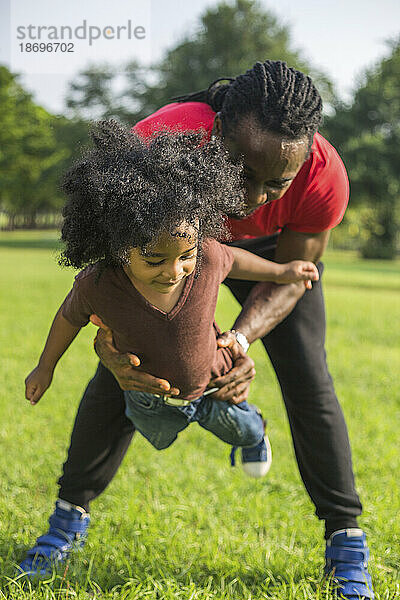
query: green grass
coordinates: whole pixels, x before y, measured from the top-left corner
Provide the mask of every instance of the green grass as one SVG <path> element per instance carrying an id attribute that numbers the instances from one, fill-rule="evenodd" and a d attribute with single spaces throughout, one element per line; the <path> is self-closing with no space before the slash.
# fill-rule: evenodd
<path id="1" fill-rule="evenodd" d="M 0 399 L 0 599 L 80 599 L 291 600 L 327 600 L 327 588 L 320 582 L 323 563 L 323 529 L 305 492 L 296 467 L 289 430 L 275 377 L 259 342 L 250 350 L 258 369 L 251 397 L 267 414 L 275 458 L 271 472 L 264 481 L 253 481 L 228 466 L 228 447 L 195 425 L 181 434 L 179 441 L 166 451 L 158 452 L 136 435 L 119 473 L 104 494 L 92 504 L 92 525 L 85 553 L 73 558 L 66 573 L 56 574 L 51 582 L 34 585 L 14 580 L 14 569 L 36 537 L 43 532 L 57 492 L 56 480 L 65 457 L 73 420 L 84 387 L 97 362 L 90 347 L 94 329 L 87 327 L 68 351 L 56 373 L 52 388 L 35 409 L 24 400 L 24 378 L 34 365 L 53 314 L 69 288 L 74 273 L 59 269 L 54 258 L 57 236 L 50 231 L 18 234 L 0 233 L 1 294 L 0 361 L 1 378 Z M 371 568 L 378 600 L 400 599 L 400 522 L 398 427 L 400 422 L 399 263 L 361 261 L 353 255 L 327 252 L 325 286 L 328 325 L 327 346 L 329 364 L 346 417 L 352 443 L 354 468 L 365 511 L 360 524 L 366 529 L 372 549 Z M 238 308 L 226 289 L 222 289 L 217 316 L 221 326 L 228 329 Z"/>

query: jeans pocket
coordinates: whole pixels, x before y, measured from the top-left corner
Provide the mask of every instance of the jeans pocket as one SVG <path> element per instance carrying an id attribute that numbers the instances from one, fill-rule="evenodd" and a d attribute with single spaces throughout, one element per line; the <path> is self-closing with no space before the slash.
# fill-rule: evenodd
<path id="1" fill-rule="evenodd" d="M 157 397 L 152 394 L 143 392 L 135 391 L 129 391 L 125 392 L 127 401 L 132 404 L 148 410 L 152 409 L 156 403 Z"/>

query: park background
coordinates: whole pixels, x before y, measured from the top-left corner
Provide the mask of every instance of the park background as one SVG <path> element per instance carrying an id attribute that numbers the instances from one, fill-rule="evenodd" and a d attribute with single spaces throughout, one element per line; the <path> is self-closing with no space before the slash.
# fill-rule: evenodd
<path id="1" fill-rule="evenodd" d="M 275 377 L 258 343 L 250 350 L 258 370 L 251 397 L 268 416 L 275 461 L 267 480 L 254 483 L 228 467 L 227 449 L 195 427 L 181 436 L 180 442 L 164 453 L 156 453 L 137 436 L 115 481 L 93 506 L 94 523 L 83 562 L 73 560 L 67 572 L 36 588 L 14 580 L 14 565 L 46 526 L 79 397 L 96 364 L 95 356 L 87 352 L 94 330 L 85 330 L 63 360 L 52 387 L 38 407 L 31 409 L 23 399 L 23 379 L 35 363 L 51 318 L 70 286 L 73 273 L 57 268 L 58 230 L 63 199 L 59 191 L 60 176 L 87 141 L 87 122 L 94 118 L 115 117 L 130 125 L 166 103 L 174 95 L 207 87 L 216 77 L 241 74 L 258 59 L 281 59 L 313 76 L 327 107 L 322 132 L 337 147 L 349 172 L 352 197 L 343 223 L 334 230 L 326 257 L 325 287 L 327 304 L 329 364 L 349 426 L 358 487 L 365 507 L 363 522 L 373 549 L 372 571 L 379 599 L 399 598 L 400 539 L 398 477 L 400 463 L 398 450 L 400 345 L 399 193 L 400 189 L 400 69 L 399 5 L 395 2 L 381 1 L 374 25 L 386 33 L 378 38 L 362 32 L 373 3 L 335 3 L 330 22 L 318 2 L 308 2 L 300 18 L 289 2 L 198 2 L 195 9 L 187 3 L 153 1 L 147 17 L 152 38 L 143 52 L 129 53 L 125 47 L 81 56 L 83 64 L 72 74 L 31 72 L 28 62 L 15 65 L 2 36 L 0 74 L 0 253 L 2 282 L 0 296 L 1 441 L 0 480 L 0 598 L 102 598 L 297 599 L 327 598 L 320 576 L 323 561 L 322 527 L 304 490 L 295 465 L 288 427 Z M 340 80 L 340 64 L 333 78 L 323 45 L 333 27 L 337 43 L 330 43 L 332 62 L 343 44 L 349 52 L 341 62 L 347 83 Z M 229 328 L 238 309 L 226 290 L 222 289 L 217 318 L 223 328 Z M 91 15 L 76 2 L 71 2 L 78 17 Z M 297 18 L 304 23 L 304 38 L 296 38 Z M 2 13 L 12 19 L 12 4 L 2 3 Z M 363 37 L 369 38 L 372 55 L 361 44 Z"/>

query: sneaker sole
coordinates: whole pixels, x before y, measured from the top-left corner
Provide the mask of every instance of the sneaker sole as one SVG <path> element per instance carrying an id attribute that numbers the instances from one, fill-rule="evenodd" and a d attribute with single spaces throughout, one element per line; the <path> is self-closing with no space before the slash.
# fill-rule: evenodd
<path id="1" fill-rule="evenodd" d="M 265 433 L 264 440 L 266 445 L 267 451 L 267 461 L 259 462 L 254 462 L 242 463 L 242 467 L 244 471 L 249 477 L 256 478 L 261 478 L 265 476 L 269 472 L 272 462 L 272 452 L 271 447 L 268 436 Z"/>

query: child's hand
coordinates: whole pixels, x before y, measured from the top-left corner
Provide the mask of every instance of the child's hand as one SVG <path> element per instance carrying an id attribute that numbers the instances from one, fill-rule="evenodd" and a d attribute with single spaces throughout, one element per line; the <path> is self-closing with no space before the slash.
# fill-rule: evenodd
<path id="1" fill-rule="evenodd" d="M 53 375 L 53 370 L 42 367 L 39 364 L 27 377 L 25 380 L 25 396 L 32 406 L 37 404 L 40 399 L 49 387 L 51 383 Z"/>
<path id="2" fill-rule="evenodd" d="M 296 260 L 280 265 L 282 271 L 276 276 L 275 283 L 282 284 L 292 283 L 300 281 L 304 281 L 307 289 L 312 289 L 311 281 L 319 281 L 319 275 L 318 270 L 314 263 L 309 261 Z"/>

